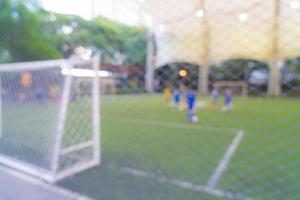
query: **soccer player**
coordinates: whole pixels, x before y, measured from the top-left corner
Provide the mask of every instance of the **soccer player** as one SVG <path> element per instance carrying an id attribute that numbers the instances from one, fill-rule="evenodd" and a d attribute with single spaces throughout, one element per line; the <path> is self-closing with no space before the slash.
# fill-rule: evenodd
<path id="1" fill-rule="evenodd" d="M 181 100 L 179 107 L 179 111 L 181 112 L 185 110 L 186 110 L 187 106 L 187 104 L 185 100 Z M 181 84 L 179 88 L 180 94 L 183 94 L 183 97 L 185 95 L 186 87 L 183 85 L 185 84 Z"/>
<path id="2" fill-rule="evenodd" d="M 173 101 L 174 105 L 179 107 L 180 105 L 180 98 L 181 94 L 179 89 L 177 88 L 179 87 L 174 87 L 173 91 L 172 95 L 173 93 Z"/>
<path id="3" fill-rule="evenodd" d="M 196 102 L 197 98 L 197 94 L 196 90 L 192 89 L 187 89 L 187 90 L 185 94 L 186 101 L 187 105 L 187 114 L 186 116 L 188 121 L 192 123 L 196 123 L 198 120 L 198 119 L 195 113 Z"/>
<path id="4" fill-rule="evenodd" d="M 164 88 L 163 91 L 165 101 L 168 103 L 171 101 L 172 96 L 172 92 L 171 87 L 169 83 L 167 83 Z"/>
<path id="5" fill-rule="evenodd" d="M 218 106 L 217 101 L 219 97 L 219 95 L 218 90 L 214 87 L 211 93 L 211 107 L 212 109 L 216 109 Z"/>
<path id="6" fill-rule="evenodd" d="M 48 91 L 49 95 L 53 102 L 59 102 L 59 87 L 55 84 L 53 84 L 49 86 Z"/>
<path id="7" fill-rule="evenodd" d="M 231 88 L 227 88 L 225 91 L 224 96 L 224 108 L 223 106 L 222 111 L 226 112 L 232 110 L 233 108 L 233 92 Z"/>

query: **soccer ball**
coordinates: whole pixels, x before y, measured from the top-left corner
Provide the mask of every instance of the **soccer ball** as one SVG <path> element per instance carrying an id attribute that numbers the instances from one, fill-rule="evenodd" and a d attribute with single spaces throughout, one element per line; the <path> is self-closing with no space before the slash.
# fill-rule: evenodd
<path id="1" fill-rule="evenodd" d="M 198 117 L 195 115 L 191 117 L 191 122 L 193 123 L 197 123 L 198 121 Z"/>

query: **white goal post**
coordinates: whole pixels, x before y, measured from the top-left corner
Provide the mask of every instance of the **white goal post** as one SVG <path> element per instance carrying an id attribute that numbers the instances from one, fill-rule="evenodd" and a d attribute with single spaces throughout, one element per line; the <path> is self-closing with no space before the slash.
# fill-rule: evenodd
<path id="1" fill-rule="evenodd" d="M 78 60 L 52 60 L 31 62 L 0 64 L 0 129 L 1 133 L 0 144 L 0 164 L 42 179 L 49 182 L 55 182 L 66 177 L 82 171 L 100 164 L 100 98 L 100 83 L 99 79 L 101 75 L 100 67 L 100 54 L 97 54 L 93 59 L 88 61 Z"/>
<path id="2" fill-rule="evenodd" d="M 213 85 L 217 90 L 221 90 L 227 88 L 232 88 L 235 94 L 236 93 L 238 92 L 235 90 L 239 90 L 241 96 L 247 96 L 248 94 L 248 84 L 246 82 L 242 81 L 216 81 Z M 240 89 L 235 89 L 238 88 Z"/>

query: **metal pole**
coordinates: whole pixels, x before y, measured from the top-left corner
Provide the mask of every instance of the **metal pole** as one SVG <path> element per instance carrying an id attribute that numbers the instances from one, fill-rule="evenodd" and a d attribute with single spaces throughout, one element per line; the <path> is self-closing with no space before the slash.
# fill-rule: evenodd
<path id="1" fill-rule="evenodd" d="M 91 0 L 91 19 L 95 18 L 95 0 Z"/>
<path id="2" fill-rule="evenodd" d="M 202 20 L 202 24 L 204 31 L 202 38 L 203 36 L 203 44 L 204 52 L 201 63 L 203 64 L 201 65 L 199 69 L 199 73 L 198 78 L 199 76 L 198 85 L 198 91 L 203 95 L 207 95 L 208 93 L 209 83 L 209 52 L 210 40 L 209 27 L 207 11 L 205 5 L 205 0 L 200 0 L 200 5 L 202 10 L 204 14 L 201 20 Z"/>
<path id="3" fill-rule="evenodd" d="M 95 72 L 95 76 L 93 79 L 93 127 L 93 153 L 94 161 L 98 164 L 100 164 L 101 156 L 100 137 L 100 82 L 99 78 L 98 73 L 100 69 L 100 64 L 101 54 L 100 52 L 94 57 L 93 62 L 93 68 Z"/>
<path id="4" fill-rule="evenodd" d="M 275 8 L 274 7 L 273 23 L 272 40 L 271 59 L 269 75 L 268 90 L 268 95 L 271 96 L 280 96 L 281 94 L 281 74 L 280 67 L 278 63 L 278 56 L 279 50 L 278 46 L 279 34 L 280 18 L 281 10 L 281 0 L 274 0 L 274 4 Z"/>
<path id="5" fill-rule="evenodd" d="M 154 47 L 153 38 L 153 34 L 150 28 L 149 28 L 147 32 L 147 49 L 146 66 L 145 75 L 146 89 L 148 93 L 153 93 L 154 91 L 153 87 L 154 81 Z"/>
<path id="6" fill-rule="evenodd" d="M 140 8 L 138 12 L 142 24 L 146 24 L 148 28 L 147 27 L 146 44 L 146 54 L 145 73 L 145 88 L 147 92 L 151 94 L 152 93 L 154 92 L 154 70 L 155 58 L 154 39 L 154 34 L 152 28 L 152 24 L 148 24 L 148 22 L 144 20 L 145 8 L 145 6 L 141 4 L 143 4 L 143 2 L 140 2 Z"/>
<path id="7" fill-rule="evenodd" d="M 117 0 L 113 0 L 113 17 L 114 21 L 117 21 Z"/>
<path id="8" fill-rule="evenodd" d="M 2 89 L 3 91 L 2 81 L 1 74 L 0 76 L 0 138 L 2 138 L 3 130 L 3 116 L 2 111 L 3 113 L 2 105 L 3 101 L 2 103 Z"/>

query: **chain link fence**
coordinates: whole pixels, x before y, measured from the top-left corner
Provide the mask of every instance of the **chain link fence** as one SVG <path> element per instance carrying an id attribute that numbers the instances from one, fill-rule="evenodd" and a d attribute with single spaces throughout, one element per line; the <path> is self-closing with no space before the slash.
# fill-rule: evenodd
<path id="1" fill-rule="evenodd" d="M 46 35 L 61 33 L 57 43 L 64 51 L 65 61 L 70 62 L 70 53 L 85 59 L 85 51 L 100 49 L 101 57 L 97 72 L 84 70 L 93 70 L 91 63 L 87 66 L 73 66 L 73 70 L 53 69 L 32 72 L 25 69 L 23 74 L 1 71 L 2 98 L 0 154 L 6 154 L 19 160 L 47 169 L 52 169 L 53 128 L 57 125 L 58 115 L 62 103 L 65 77 L 71 76 L 69 103 L 64 124 L 65 135 L 62 139 L 58 171 L 72 168 L 79 161 L 84 164 L 101 156 L 101 164 L 60 180 L 56 184 L 94 199 L 105 200 L 162 200 L 237 199 L 242 200 L 271 199 L 300 199 L 299 167 L 300 163 L 299 131 L 300 61 L 300 0 L 226 0 L 220 1 L 200 0 L 93 0 L 90 20 L 50 12 L 43 15 L 42 27 Z M 33 85 L 26 87 L 28 72 L 32 78 Z M 97 137 L 92 133 L 100 127 L 101 138 Z M 100 91 L 100 102 L 92 96 Z M 97 113 L 101 113 L 99 123 L 95 123 Z M 81 3 L 82 10 L 87 3 Z"/>
<path id="2" fill-rule="evenodd" d="M 299 1 L 226 1 L 218 2 L 206 0 L 164 1 L 147 0 L 135 2 L 141 8 L 136 11 L 139 15 L 145 28 L 146 57 L 145 65 L 123 64 L 111 66 L 107 63 L 102 63 L 101 68 L 115 72 L 114 84 L 102 84 L 101 110 L 102 150 L 103 155 L 102 164 L 97 168 L 61 182 L 60 185 L 82 192 L 96 199 L 289 199 L 297 199 L 299 195 L 299 188 L 297 167 L 299 163 L 297 142 L 299 125 L 296 120 L 299 108 L 299 47 Z M 116 11 L 119 20 L 128 17 L 121 9 Z M 117 8 L 125 3 L 116 1 Z M 128 56 L 126 50 L 122 56 Z"/>
<path id="3" fill-rule="evenodd" d="M 99 149 L 98 147 L 99 139 L 95 140 L 98 136 L 99 132 L 95 128 L 95 121 L 98 125 L 99 114 L 95 104 L 97 96 L 97 92 L 92 91 L 98 88 L 93 80 L 94 71 L 91 64 L 82 64 L 85 68 L 78 68 L 78 63 L 69 62 L 62 60 L 51 60 L 53 61 L 29 62 L 6 64 L 1 64 L 1 127 L 0 162 L 4 165 L 29 174 L 45 180 L 49 182 L 53 182 L 95 165 L 99 164 Z M 97 111 L 96 116 L 93 110 Z M 92 77 L 87 75 L 92 73 Z"/>

